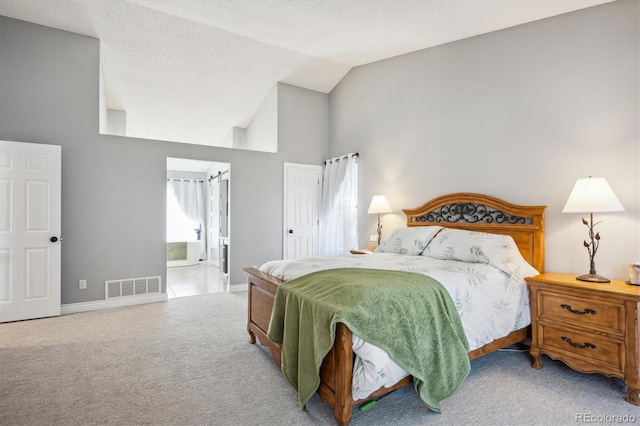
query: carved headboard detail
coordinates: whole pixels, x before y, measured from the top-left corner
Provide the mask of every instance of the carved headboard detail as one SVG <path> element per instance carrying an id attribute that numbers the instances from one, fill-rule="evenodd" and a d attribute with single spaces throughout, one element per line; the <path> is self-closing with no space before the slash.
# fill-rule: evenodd
<path id="1" fill-rule="evenodd" d="M 512 204 L 491 196 L 473 193 L 453 193 L 434 198 L 421 206 L 413 209 L 402 209 L 407 217 L 407 227 L 437 225 L 445 227 L 492 233 L 511 235 L 518 246 L 524 258 L 541 273 L 544 272 L 544 212 L 547 206 L 525 206 Z"/>

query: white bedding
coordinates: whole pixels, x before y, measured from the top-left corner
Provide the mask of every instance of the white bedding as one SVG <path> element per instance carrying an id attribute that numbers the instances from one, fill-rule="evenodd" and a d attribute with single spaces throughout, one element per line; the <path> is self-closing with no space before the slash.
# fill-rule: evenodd
<path id="1" fill-rule="evenodd" d="M 393 253 L 375 253 L 368 255 L 352 255 L 266 262 L 259 270 L 288 281 L 318 270 L 341 268 L 363 268 L 401 270 L 422 273 L 435 279 L 445 287 L 451 296 L 459 313 L 471 351 L 482 346 L 530 324 L 530 317 L 528 293 L 524 277 L 537 274 L 535 270 L 527 264 L 524 268 L 509 268 L 505 271 L 485 263 L 475 263 L 436 259 L 422 255 L 405 255 Z M 354 335 L 353 346 L 356 357 L 352 386 L 353 400 L 365 398 L 372 392 L 382 386 L 390 387 L 408 374 L 388 357 L 386 352 Z"/>

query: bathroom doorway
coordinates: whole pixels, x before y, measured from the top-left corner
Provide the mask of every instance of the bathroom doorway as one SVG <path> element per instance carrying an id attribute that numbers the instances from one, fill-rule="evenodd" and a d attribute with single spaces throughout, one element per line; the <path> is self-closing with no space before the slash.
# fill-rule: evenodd
<path id="1" fill-rule="evenodd" d="M 172 298 L 228 291 L 229 204 L 230 198 L 230 164 L 218 162 L 176 158 L 167 158 L 167 232 L 167 297 Z"/>

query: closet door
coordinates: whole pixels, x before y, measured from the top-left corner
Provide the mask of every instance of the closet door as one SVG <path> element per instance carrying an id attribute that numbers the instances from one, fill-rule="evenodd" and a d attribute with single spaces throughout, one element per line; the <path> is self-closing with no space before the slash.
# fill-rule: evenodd
<path id="1" fill-rule="evenodd" d="M 285 163 L 284 168 L 284 226 L 285 234 L 283 238 L 284 243 L 283 254 L 284 259 L 293 259 L 317 256 L 318 252 L 319 226 L 319 216 L 322 170 L 321 166 L 303 164 Z"/>

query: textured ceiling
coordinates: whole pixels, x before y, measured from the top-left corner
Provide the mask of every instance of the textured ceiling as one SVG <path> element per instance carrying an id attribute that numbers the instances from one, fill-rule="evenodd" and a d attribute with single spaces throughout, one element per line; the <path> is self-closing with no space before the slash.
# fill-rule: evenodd
<path id="1" fill-rule="evenodd" d="M 100 39 L 108 107 L 127 111 L 127 136 L 219 146 L 233 127 L 246 127 L 276 82 L 282 82 L 326 93 L 330 92 L 352 67 L 449 42 L 604 3 L 610 0 L 223 0 L 0 0 L 0 15 L 6 16 L 81 34 Z"/>

